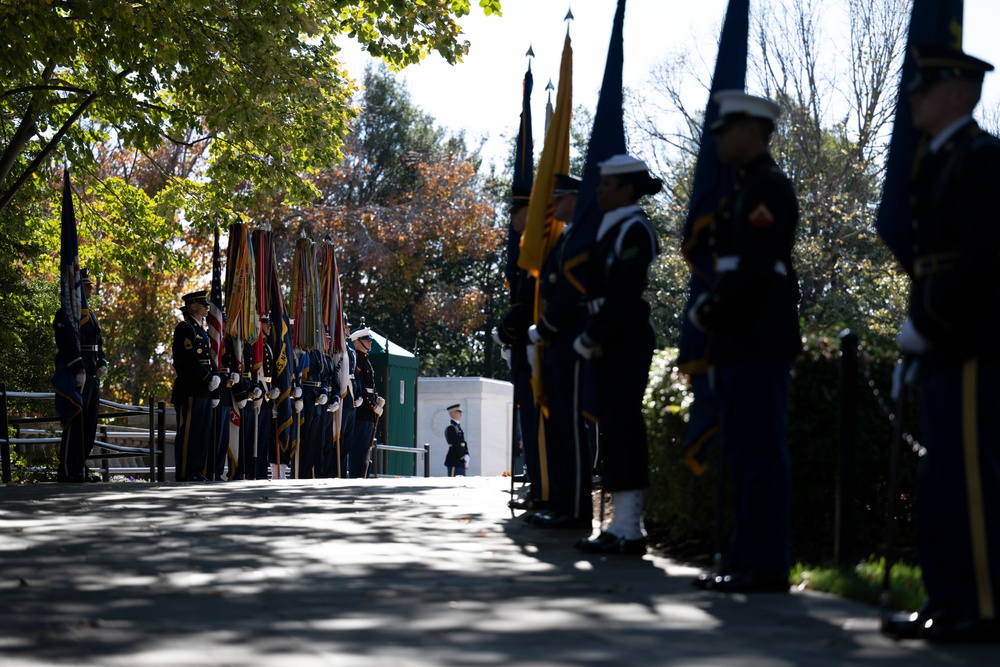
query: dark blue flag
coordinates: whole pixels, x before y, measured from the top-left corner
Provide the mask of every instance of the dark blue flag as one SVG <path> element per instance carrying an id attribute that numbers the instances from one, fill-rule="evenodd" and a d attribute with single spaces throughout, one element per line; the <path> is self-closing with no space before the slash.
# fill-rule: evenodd
<path id="1" fill-rule="evenodd" d="M 64 189 L 62 198 L 60 252 L 60 308 L 55 317 L 63 325 L 62 330 L 69 332 L 63 344 L 72 349 L 57 357 L 55 372 L 51 379 L 55 395 L 55 407 L 62 423 L 68 422 L 82 410 L 82 395 L 76 387 L 76 374 L 67 367 L 67 362 L 80 357 L 80 327 L 82 314 L 89 309 L 83 288 L 79 259 L 78 235 L 68 166 L 64 171 Z"/>
<path id="2" fill-rule="evenodd" d="M 896 108 L 896 115 L 892 133 L 882 197 L 876 221 L 876 228 L 882 240 L 909 274 L 912 268 L 911 215 L 909 204 L 910 180 L 918 145 L 921 139 L 920 133 L 913 127 L 907 87 L 914 77 L 917 70 L 912 48 L 919 44 L 942 45 L 960 49 L 963 18 L 963 0 L 914 0 Z"/>
<path id="3" fill-rule="evenodd" d="M 534 176 L 532 120 L 530 104 L 530 98 L 533 86 L 533 77 L 530 66 L 524 75 L 522 97 L 522 108 L 515 152 L 515 158 L 512 185 L 512 197 L 524 197 L 526 204 L 532 190 Z M 512 220 L 508 225 L 506 276 L 508 283 L 512 285 L 518 268 L 517 263 L 521 233 L 513 229 Z"/>
<path id="4" fill-rule="evenodd" d="M 600 176 L 598 164 L 613 156 L 626 153 L 626 146 L 622 105 L 623 29 L 626 0 L 618 0 L 610 41 L 603 80 L 596 109 L 572 227 L 566 232 L 564 272 L 572 284 L 582 293 L 586 293 L 585 259 L 595 243 L 598 228 L 603 215 L 597 208 L 595 193 Z"/>
<path id="5" fill-rule="evenodd" d="M 690 376 L 694 400 L 691 406 L 687 432 L 683 445 L 688 465 L 698 474 L 705 470 L 706 457 L 718 431 L 718 414 L 708 380 L 706 354 L 707 334 L 695 328 L 687 316 L 688 310 L 701 294 L 713 285 L 715 278 L 714 257 L 708 242 L 708 235 L 721 196 L 733 186 L 734 170 L 721 164 L 716 154 L 714 137 L 709 129 L 719 116 L 719 106 L 712 98 L 717 91 L 731 89 L 745 90 L 749 20 L 749 0 L 730 0 L 722 30 L 716 64 L 706 110 L 695 171 L 689 210 L 684 229 L 682 252 L 691 270 L 688 299 L 682 324 L 677 367 Z"/>

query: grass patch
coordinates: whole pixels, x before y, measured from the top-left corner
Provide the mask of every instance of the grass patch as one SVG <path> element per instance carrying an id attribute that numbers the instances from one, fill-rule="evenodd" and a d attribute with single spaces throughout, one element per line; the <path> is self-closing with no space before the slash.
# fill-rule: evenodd
<path id="1" fill-rule="evenodd" d="M 883 558 L 870 557 L 867 561 L 863 561 L 852 567 L 824 567 L 798 563 L 794 566 L 790 575 L 790 580 L 797 585 L 804 583 L 806 588 L 835 594 L 850 599 L 878 606 L 881 591 L 885 562 Z M 919 567 L 897 562 L 892 567 L 890 578 L 890 605 L 893 609 L 905 611 L 916 611 L 923 603 L 926 595 L 922 582 L 921 571 Z"/>

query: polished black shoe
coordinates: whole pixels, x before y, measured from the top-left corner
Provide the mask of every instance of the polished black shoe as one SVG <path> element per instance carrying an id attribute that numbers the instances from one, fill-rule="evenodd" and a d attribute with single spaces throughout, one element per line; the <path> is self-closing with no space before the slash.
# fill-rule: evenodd
<path id="1" fill-rule="evenodd" d="M 1000 643 L 1000 621 L 993 619 L 984 619 L 971 615 L 958 615 L 940 614 L 927 619 L 920 630 L 919 637 L 931 643 Z"/>
<path id="2" fill-rule="evenodd" d="M 541 513 L 535 514 L 525 520 L 531 525 L 540 528 L 557 529 L 592 529 L 592 519 L 563 514 L 547 513 Z"/>
<path id="3" fill-rule="evenodd" d="M 735 573 L 722 575 L 701 575 L 692 581 L 692 585 L 699 589 L 722 593 L 743 593 L 760 592 L 787 593 L 789 589 L 789 583 L 786 575 L 767 575 L 756 573 Z"/>
<path id="4" fill-rule="evenodd" d="M 543 512 L 549 509 L 548 502 L 538 499 L 534 499 L 529 497 L 529 498 L 509 500 L 508 505 L 509 509 L 537 512 Z"/>
<path id="5" fill-rule="evenodd" d="M 627 540 L 614 534 L 603 531 L 595 537 L 580 539 L 573 547 L 586 553 L 599 554 L 612 554 L 645 555 L 647 543 L 645 537 L 632 540 Z"/>
<path id="6" fill-rule="evenodd" d="M 880 630 L 882 634 L 897 640 L 906 639 L 915 639 L 919 637 L 926 619 L 921 612 L 914 612 L 912 613 L 896 613 L 882 619 Z"/>
<path id="7" fill-rule="evenodd" d="M 103 481 L 102 477 L 98 475 L 94 474 L 87 474 L 85 481 L 89 483 L 99 483 Z"/>
<path id="8" fill-rule="evenodd" d="M 196 475 L 191 475 L 185 478 L 178 478 L 177 481 L 182 482 L 208 482 L 213 481 L 204 475 L 200 474 L 194 474 Z"/>

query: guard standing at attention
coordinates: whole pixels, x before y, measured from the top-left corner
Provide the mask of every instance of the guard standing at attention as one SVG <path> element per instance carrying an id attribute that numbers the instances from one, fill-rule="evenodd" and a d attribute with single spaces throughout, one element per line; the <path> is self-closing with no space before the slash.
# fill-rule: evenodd
<path id="1" fill-rule="evenodd" d="M 356 373 L 357 359 L 352 339 L 347 335 L 345 349 L 347 354 L 348 376 L 347 386 L 342 389 L 341 406 L 340 469 L 341 477 L 346 478 L 355 476 L 350 469 L 351 457 L 355 428 L 356 408 L 361 402 L 361 396 L 362 390 L 359 384 Z M 345 329 L 349 329 L 351 325 L 347 323 Z M 361 472 L 356 475 L 360 476 Z"/>
<path id="2" fill-rule="evenodd" d="M 461 421 L 463 413 L 460 404 L 453 404 L 447 408 L 451 420 L 445 431 L 445 435 L 448 446 L 445 462 L 448 477 L 465 476 L 470 462 L 469 452 L 464 433 L 461 427 Z"/>
<path id="3" fill-rule="evenodd" d="M 995 67 L 959 50 L 941 46 L 918 46 L 914 52 L 918 72 L 909 86 L 913 124 L 926 138 L 918 152 L 911 186 L 912 246 L 911 289 L 908 316 L 897 339 L 908 361 L 899 368 L 915 364 L 920 386 L 921 439 L 927 450 L 918 467 L 915 521 L 917 556 L 928 598 L 920 612 L 884 622 L 882 631 L 899 638 L 920 637 L 932 642 L 1000 642 L 1000 433 L 995 422 L 1000 401 L 1000 349 L 997 345 L 1000 316 L 987 300 L 1000 292 L 1000 204 L 995 193 L 1000 177 L 1000 140 L 983 131 L 971 116 L 980 99 L 984 75 Z"/>
<path id="4" fill-rule="evenodd" d="M 210 302 L 207 289 L 184 294 L 181 310 L 184 318 L 175 328 L 172 348 L 173 364 L 176 374 L 171 396 L 171 401 L 177 411 L 177 434 L 175 442 L 176 473 L 177 481 L 209 481 L 205 474 L 208 450 L 212 443 L 212 411 L 213 393 L 217 393 L 221 380 L 211 354 L 210 338 L 204 324 Z"/>
<path id="5" fill-rule="evenodd" d="M 262 350 L 262 364 L 258 373 L 255 369 L 254 377 L 261 392 L 259 396 L 254 392 L 254 409 L 257 413 L 258 431 L 258 452 L 256 470 L 256 479 L 267 479 L 269 463 L 271 467 L 273 479 L 279 479 L 278 461 L 270 461 L 273 457 L 272 444 L 274 440 L 273 427 L 274 421 L 272 412 L 274 403 L 280 392 L 273 384 L 277 374 L 274 365 L 273 349 L 268 341 L 271 334 L 271 323 L 268 315 L 262 315 L 260 319 L 260 331 Z"/>
<path id="6" fill-rule="evenodd" d="M 376 387 L 374 370 L 368 356 L 373 342 L 370 329 L 363 326 L 351 334 L 356 354 L 355 374 L 361 394 L 355 399 L 356 408 L 353 440 L 350 451 L 349 471 L 352 478 L 365 477 L 365 468 L 369 465 L 370 449 L 374 437 L 375 421 L 383 413 Z M 373 476 L 373 471 L 369 469 L 369 476 Z"/>
<path id="7" fill-rule="evenodd" d="M 787 592 L 790 561 L 791 470 L 786 431 L 791 368 L 801 347 L 797 308 L 799 292 L 791 257 L 798 223 L 798 203 L 793 187 L 769 153 L 768 146 L 780 109 L 773 101 L 732 89 L 715 93 L 720 115 L 712 130 L 720 163 L 737 169 L 733 190 L 721 199 L 709 236 L 715 259 L 716 281 L 692 306 L 687 314 L 694 325 L 709 333 L 706 353 L 720 410 L 722 448 L 735 490 L 735 521 L 723 571 L 699 577 L 692 585 L 718 592 Z"/>

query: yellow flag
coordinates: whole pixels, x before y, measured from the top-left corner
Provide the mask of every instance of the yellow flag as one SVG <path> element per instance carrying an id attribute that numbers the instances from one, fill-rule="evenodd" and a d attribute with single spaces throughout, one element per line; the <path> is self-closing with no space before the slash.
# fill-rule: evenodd
<path id="1" fill-rule="evenodd" d="M 563 222 L 554 220 L 550 201 L 554 188 L 554 174 L 569 172 L 570 125 L 572 108 L 572 49 L 570 37 L 567 33 L 564 41 L 555 111 L 547 128 L 543 149 L 533 184 L 525 229 L 521 235 L 518 265 L 537 278 L 547 255 L 562 231 Z"/>

